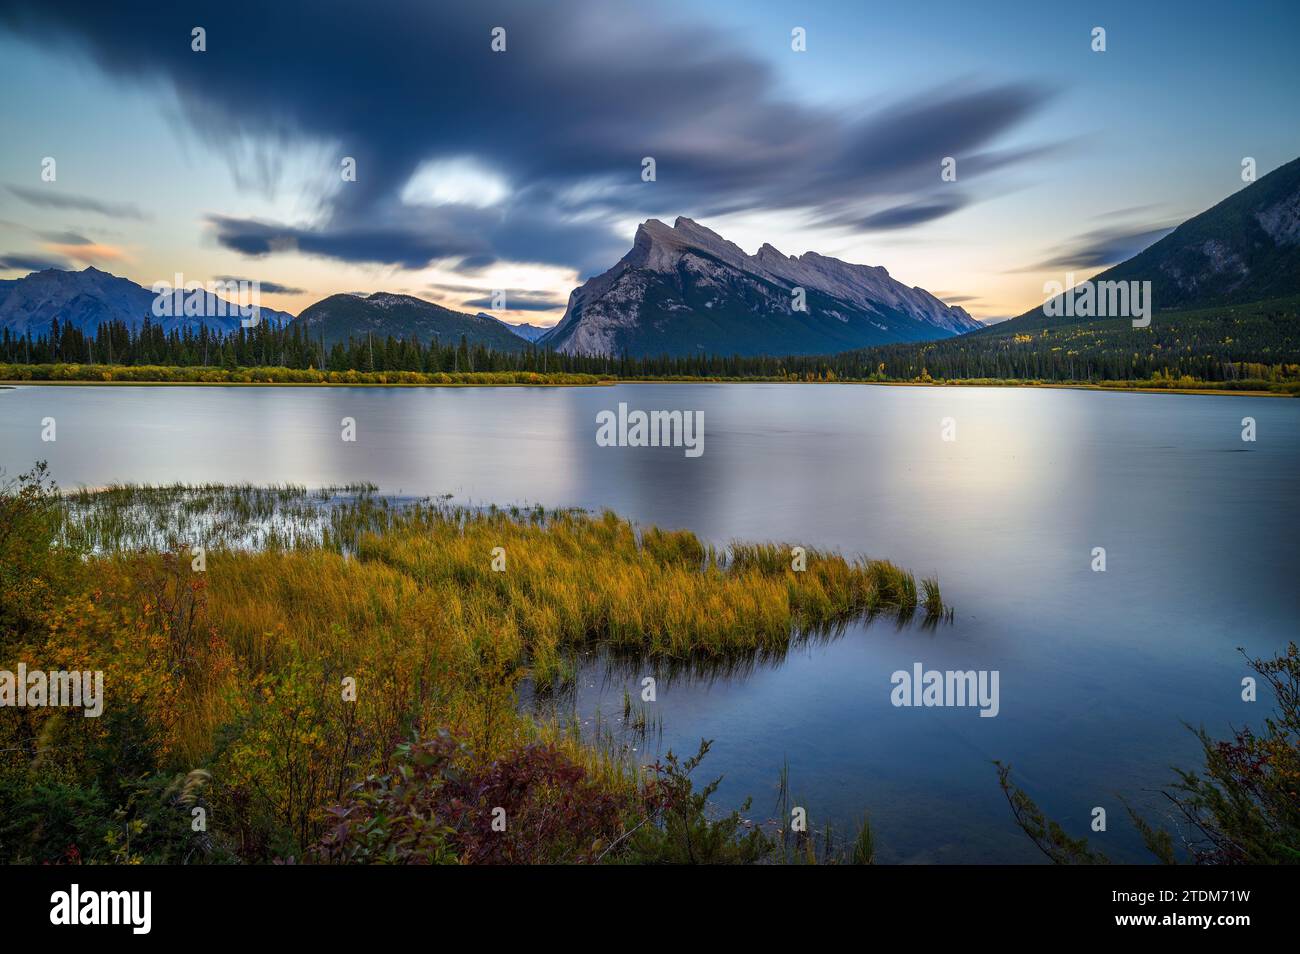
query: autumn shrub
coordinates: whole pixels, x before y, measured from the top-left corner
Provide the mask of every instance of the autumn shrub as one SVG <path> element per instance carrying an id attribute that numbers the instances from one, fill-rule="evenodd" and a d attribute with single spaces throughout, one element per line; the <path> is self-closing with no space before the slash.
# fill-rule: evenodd
<path id="1" fill-rule="evenodd" d="M 1196 733 L 1202 747 L 1203 765 L 1197 770 L 1174 769 L 1178 778 L 1162 792 L 1181 820 L 1178 835 L 1148 822 L 1130 807 L 1128 813 L 1149 851 L 1162 863 L 1173 864 L 1185 859 L 1196 864 L 1227 865 L 1300 864 L 1300 649 L 1291 642 L 1286 651 L 1271 659 L 1246 659 L 1251 667 L 1264 679 L 1275 697 L 1275 709 L 1260 729 L 1237 729 L 1230 740 L 1215 740 L 1202 727 Z M 1012 782 L 1010 767 L 997 763 L 1000 783 L 1019 826 L 1051 861 L 1058 864 L 1105 864 L 1110 859 L 1089 846 L 1087 839 L 1071 837 L 1058 823 L 1048 818 L 1026 793 Z"/>
<path id="2" fill-rule="evenodd" d="M 687 531 L 642 530 L 613 514 L 477 509 L 425 502 L 401 509 L 368 500 L 366 487 L 349 488 L 350 504 L 334 509 L 302 488 L 122 487 L 60 499 L 40 466 L 0 490 L 0 666 L 103 672 L 104 713 L 96 719 L 59 707 L 9 709 L 0 724 L 0 861 L 268 862 L 287 858 L 335 861 L 584 862 L 625 860 L 739 862 L 765 858 L 761 843 L 737 814 L 714 819 L 706 810 L 717 783 L 694 792 L 688 777 L 698 760 L 656 766 L 644 781 L 637 765 L 521 712 L 517 686 L 571 678 L 577 653 L 595 644 L 670 660 L 785 650 L 803 635 L 855 612 L 906 607 L 905 573 L 889 564 L 809 550 L 803 570 L 792 569 L 786 545 L 720 553 Z M 275 522 L 275 544 L 244 549 L 243 531 Z M 161 551 L 206 529 L 205 557 Z M 497 547 L 506 553 L 507 573 L 492 568 Z M 151 526 L 167 540 L 149 543 Z"/>
<path id="3" fill-rule="evenodd" d="M 710 800 L 722 779 L 716 778 L 696 790 L 691 776 L 709 750 L 711 742 L 703 739 L 697 753 L 683 760 L 670 751 L 662 761 L 655 764 L 647 788 L 647 801 L 652 809 L 645 821 L 632 829 L 626 849 L 617 859 L 636 864 L 679 864 L 683 865 L 752 864 L 768 858 L 774 852 L 774 844 L 762 829 L 746 820 L 742 814 L 751 808 L 748 800 L 738 809 L 715 819 L 710 816 Z"/>
<path id="4" fill-rule="evenodd" d="M 1247 660 L 1268 685 L 1276 699 L 1274 711 L 1259 730 L 1246 728 L 1235 731 L 1230 740 L 1215 740 L 1203 728 L 1197 731 L 1205 763 L 1199 771 L 1178 770 L 1178 779 L 1166 794 L 1193 834 L 1186 845 L 1193 860 L 1200 864 L 1300 864 L 1300 650 L 1291 642 L 1285 652 L 1272 659 Z M 1145 824 L 1140 827 L 1148 846 L 1162 861 L 1173 861 L 1172 838 Z"/>
<path id="5" fill-rule="evenodd" d="M 464 743 L 444 731 L 423 742 L 405 743 L 399 747 L 394 772 L 369 778 L 354 787 L 347 802 L 331 810 L 333 823 L 314 853 L 315 860 L 333 863 L 457 863 L 480 864 L 535 863 L 587 863 L 598 861 L 619 836 L 638 805 L 631 799 L 592 780 L 585 769 L 552 743 L 532 743 L 481 766 Z"/>
<path id="6" fill-rule="evenodd" d="M 46 462 L 36 463 L 31 470 L 9 479 L 0 479 L 0 658 L 40 636 L 45 616 L 61 599 L 81 570 L 76 554 L 56 545 L 61 515 L 61 502 L 57 487 L 49 476 Z"/>

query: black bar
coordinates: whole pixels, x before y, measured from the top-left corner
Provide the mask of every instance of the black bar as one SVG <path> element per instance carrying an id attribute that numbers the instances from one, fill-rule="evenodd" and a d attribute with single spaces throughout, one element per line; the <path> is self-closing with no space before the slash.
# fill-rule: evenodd
<path id="1" fill-rule="evenodd" d="M 385 868 L 284 866 L 242 867 L 46 867 L 4 869 L 0 904 L 6 941 L 33 935 L 79 941 L 94 937 L 125 942 L 318 940 L 334 943 L 353 938 L 370 942 L 411 932 L 437 943 L 480 930 L 499 942 L 521 932 L 532 938 L 548 929 L 618 944 L 649 930 L 671 936 L 696 923 L 706 934 L 777 926 L 850 925 L 852 934 L 871 938 L 906 927 L 928 943 L 940 938 L 1049 940 L 1104 935 L 1144 938 L 1203 936 L 1228 943 L 1261 931 L 1271 935 L 1294 926 L 1294 878 L 1281 869 L 1214 867 L 879 867 L 866 870 L 717 872 L 614 869 Z M 149 933 L 135 934 L 131 925 L 52 925 L 53 893 L 69 891 L 74 883 L 80 892 L 149 891 Z M 1203 918 L 1246 918 L 1245 923 L 1188 923 Z M 1122 918 L 1154 919 L 1120 924 Z"/>

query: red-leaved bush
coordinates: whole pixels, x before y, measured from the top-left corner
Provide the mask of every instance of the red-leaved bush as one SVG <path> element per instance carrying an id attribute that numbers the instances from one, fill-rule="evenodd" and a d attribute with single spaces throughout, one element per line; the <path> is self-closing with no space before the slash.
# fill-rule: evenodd
<path id="1" fill-rule="evenodd" d="M 617 839 L 639 805 L 635 797 L 613 793 L 590 778 L 586 770 L 553 744 L 536 743 L 524 746 L 476 771 L 461 768 L 473 763 L 466 745 L 444 731 L 429 740 L 405 743 L 398 748 L 392 773 L 368 778 L 354 787 L 347 802 L 330 810 L 332 823 L 311 857 L 325 863 L 415 863 L 592 863 Z"/>

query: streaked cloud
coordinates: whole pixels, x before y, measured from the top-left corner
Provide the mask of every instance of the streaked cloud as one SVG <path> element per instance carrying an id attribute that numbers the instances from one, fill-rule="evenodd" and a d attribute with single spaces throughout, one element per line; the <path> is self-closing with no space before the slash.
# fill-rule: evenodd
<path id="1" fill-rule="evenodd" d="M 212 280 L 222 282 L 238 284 L 247 283 L 256 283 L 260 291 L 270 294 L 301 295 L 306 293 L 305 289 L 285 285 L 272 281 L 262 281 L 239 276 L 225 275 L 215 275 Z"/>
<path id="2" fill-rule="evenodd" d="M 0 254 L 0 269 L 14 270 L 26 272 L 42 271 L 48 269 L 69 270 L 68 262 L 22 253 Z"/>
<path id="3" fill-rule="evenodd" d="M 859 228 L 870 231 L 888 230 L 906 228 L 944 217 L 962 207 L 966 203 L 959 195 L 907 203 L 864 215 L 850 221 Z M 842 217 L 837 221 L 844 221 Z"/>
<path id="4" fill-rule="evenodd" d="M 6 190 L 28 204 L 49 208 L 91 212 L 113 218 L 122 218 L 144 221 L 150 220 L 150 216 L 131 203 L 102 201 L 93 197 L 66 192 L 54 183 L 50 183 L 42 187 L 30 187 L 11 185 L 6 186 Z"/>
<path id="5" fill-rule="evenodd" d="M 564 309 L 567 299 L 542 293 L 512 290 L 507 290 L 505 298 L 505 311 L 524 311 L 551 312 Z M 477 298 L 467 299 L 461 302 L 463 308 L 476 310 L 487 310 L 493 308 L 494 299 L 490 294 Z"/>
<path id="6" fill-rule="evenodd" d="M 48 242 L 67 245 L 92 245 L 94 241 L 77 232 L 67 231 L 60 232 L 36 232 L 42 239 Z"/>
<path id="7" fill-rule="evenodd" d="M 1053 252 L 1049 258 L 1017 270 L 1026 272 L 1059 269 L 1086 269 L 1099 268 L 1119 263 L 1142 251 L 1173 231 L 1173 224 L 1154 227 L 1115 226 L 1090 231 L 1075 238 Z"/>
<path id="8" fill-rule="evenodd" d="M 140 86 L 168 86 L 198 133 L 246 176 L 248 154 L 261 155 L 257 181 L 276 182 L 275 151 L 255 144 L 309 140 L 357 160 L 356 182 L 340 182 L 337 165 L 321 167 L 318 213 L 298 223 L 217 213 L 211 219 L 219 245 L 255 258 L 290 251 L 344 261 L 418 268 L 449 261 L 468 274 L 502 260 L 570 266 L 585 274 L 604 269 L 626 249 L 628 235 L 617 226 L 630 216 L 713 217 L 739 211 L 796 210 L 809 219 L 858 229 L 897 230 L 942 217 L 978 199 L 981 178 L 1040 155 L 1046 146 L 999 147 L 999 141 L 1041 110 L 1053 92 L 1042 83 L 970 79 L 885 101 L 859 102 L 832 109 L 790 100 L 772 64 L 739 47 L 730 33 L 703 21 L 664 17 L 653 9 L 585 0 L 496 3 L 489 18 L 476 6 L 376 0 L 361 13 L 349 6 L 322 4 L 306 17 L 288 6 L 229 1 L 204 12 L 209 51 L 199 56 L 174 37 L 188 35 L 193 14 L 137 0 L 107 6 L 86 0 L 51 4 L 13 0 L 0 11 L 0 24 L 34 39 L 72 44 L 111 76 Z M 939 161 L 953 155 L 963 170 L 961 187 L 939 182 Z M 508 31 L 507 52 L 491 52 L 489 28 L 500 22 Z M 641 181 L 642 158 L 656 159 L 657 181 Z"/>

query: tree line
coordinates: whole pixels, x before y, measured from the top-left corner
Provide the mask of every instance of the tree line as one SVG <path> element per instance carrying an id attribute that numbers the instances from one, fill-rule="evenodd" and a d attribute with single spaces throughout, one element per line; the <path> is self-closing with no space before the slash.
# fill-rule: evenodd
<path id="1" fill-rule="evenodd" d="M 530 344 L 517 351 L 496 350 L 461 339 L 456 342 L 356 335 L 328 347 L 296 325 L 265 325 L 223 333 L 205 328 L 166 331 L 148 319 L 134 328 L 121 321 L 102 323 L 92 335 L 55 319 L 46 335 L 0 333 L 0 365 L 87 364 L 225 368 L 277 367 L 328 372 L 413 372 L 426 373 L 509 372 L 606 375 L 624 379 L 651 378 L 908 381 L 945 380 L 1026 380 L 1050 382 L 1142 381 L 1155 379 L 1234 383 L 1245 379 L 1278 382 L 1300 380 L 1300 319 L 1296 299 L 1219 310 L 1162 314 L 1148 328 L 1134 329 L 1126 319 L 1028 326 L 1018 321 L 1003 332 L 997 328 L 937 341 L 885 345 L 823 356 L 754 356 L 694 354 L 682 356 L 574 355 Z"/>

